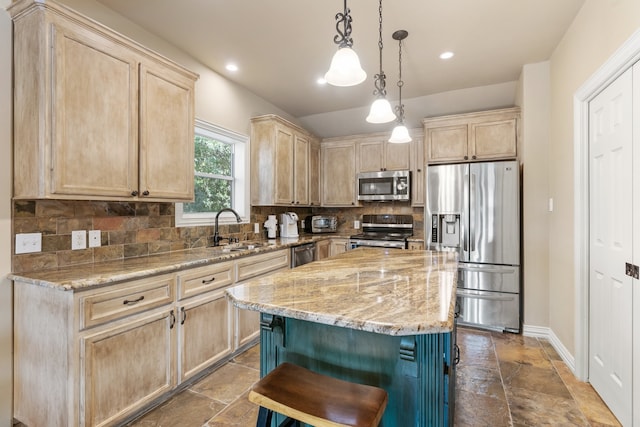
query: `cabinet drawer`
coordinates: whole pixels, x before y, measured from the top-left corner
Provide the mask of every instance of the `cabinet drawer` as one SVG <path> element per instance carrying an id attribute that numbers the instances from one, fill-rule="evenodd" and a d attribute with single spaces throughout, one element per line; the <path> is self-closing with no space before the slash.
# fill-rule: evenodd
<path id="1" fill-rule="evenodd" d="M 164 305 L 172 303 L 175 298 L 175 275 L 163 275 L 126 283 L 118 288 L 80 297 L 80 328 L 83 329 Z"/>
<path id="2" fill-rule="evenodd" d="M 289 249 L 286 249 L 258 255 L 242 258 L 237 261 L 237 282 L 242 281 L 286 267 L 287 268 L 290 266 Z"/>
<path id="3" fill-rule="evenodd" d="M 178 275 L 178 299 L 183 299 L 228 285 L 234 282 L 234 275 L 233 262 L 224 262 L 193 269 L 183 272 Z"/>

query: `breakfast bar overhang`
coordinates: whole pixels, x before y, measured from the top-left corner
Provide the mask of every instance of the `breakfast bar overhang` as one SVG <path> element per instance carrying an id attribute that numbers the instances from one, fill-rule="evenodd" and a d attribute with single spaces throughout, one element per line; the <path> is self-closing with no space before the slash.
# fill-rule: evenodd
<path id="1" fill-rule="evenodd" d="M 237 307 L 261 312 L 260 358 L 262 377 L 283 362 L 290 362 L 323 374 L 359 383 L 377 386 L 387 390 L 389 401 L 380 425 L 384 427 L 401 426 L 441 426 L 453 424 L 456 346 L 455 341 L 455 296 L 457 277 L 457 258 L 456 253 L 372 248 L 360 248 L 340 255 L 263 278 L 252 280 L 227 290 L 228 294 Z"/>

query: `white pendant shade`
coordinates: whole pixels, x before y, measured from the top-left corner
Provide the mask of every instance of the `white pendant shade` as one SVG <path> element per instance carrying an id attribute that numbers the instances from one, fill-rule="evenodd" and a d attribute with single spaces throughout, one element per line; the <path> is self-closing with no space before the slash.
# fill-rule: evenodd
<path id="1" fill-rule="evenodd" d="M 376 99 L 372 104 L 369 114 L 366 118 L 366 121 L 370 123 L 387 123 L 392 121 L 396 119 L 396 115 L 395 115 L 389 102 L 386 98 L 381 98 Z"/>
<path id="2" fill-rule="evenodd" d="M 366 73 L 362 68 L 358 57 L 355 51 L 349 47 L 344 47 L 339 49 L 333 57 L 331 63 L 330 68 L 324 76 L 327 83 L 332 85 L 341 87 L 352 86 L 362 83 L 366 78 Z"/>
<path id="3" fill-rule="evenodd" d="M 393 130 L 390 138 L 387 142 L 394 143 L 407 143 L 413 141 L 409 134 L 408 130 L 404 124 L 398 124 Z"/>

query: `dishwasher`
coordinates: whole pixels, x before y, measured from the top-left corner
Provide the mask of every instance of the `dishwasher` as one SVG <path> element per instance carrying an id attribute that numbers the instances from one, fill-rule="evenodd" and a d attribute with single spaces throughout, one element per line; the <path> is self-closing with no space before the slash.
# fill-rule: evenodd
<path id="1" fill-rule="evenodd" d="M 291 248 L 291 269 L 301 265 L 315 261 L 315 243 L 302 244 L 304 245 L 295 246 Z"/>

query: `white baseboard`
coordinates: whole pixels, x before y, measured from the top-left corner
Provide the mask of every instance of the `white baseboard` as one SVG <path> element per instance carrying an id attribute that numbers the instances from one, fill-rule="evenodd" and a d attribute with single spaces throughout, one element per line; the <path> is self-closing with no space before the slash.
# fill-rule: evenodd
<path id="1" fill-rule="evenodd" d="M 576 374 L 575 367 L 575 359 L 574 357 L 563 344 L 550 328 L 546 327 L 527 325 L 523 325 L 523 335 L 526 336 L 547 339 L 569 368 L 574 375 Z"/>

